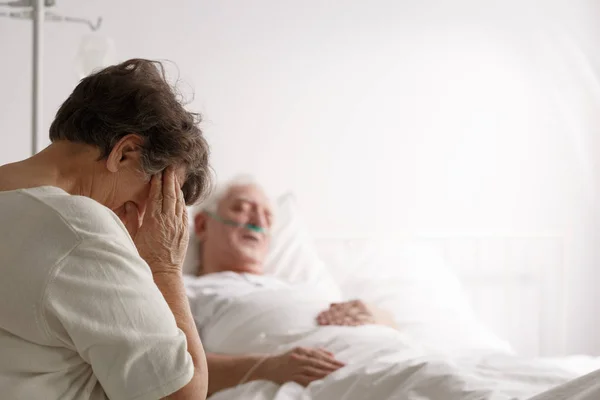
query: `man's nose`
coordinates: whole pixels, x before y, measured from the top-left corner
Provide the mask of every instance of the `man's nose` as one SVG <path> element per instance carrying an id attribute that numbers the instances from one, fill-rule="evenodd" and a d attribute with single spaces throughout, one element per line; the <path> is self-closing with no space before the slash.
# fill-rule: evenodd
<path id="1" fill-rule="evenodd" d="M 251 214 L 250 223 L 259 227 L 264 228 L 267 226 L 267 220 L 264 214 L 260 212 L 256 211 Z"/>

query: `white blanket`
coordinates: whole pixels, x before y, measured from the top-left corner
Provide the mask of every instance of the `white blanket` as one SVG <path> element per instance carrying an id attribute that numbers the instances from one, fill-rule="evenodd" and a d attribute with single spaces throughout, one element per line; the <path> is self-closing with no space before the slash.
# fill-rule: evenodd
<path id="1" fill-rule="evenodd" d="M 573 400 L 596 400 L 600 399 L 600 370 L 598 370 L 574 380 L 570 381 L 565 384 L 537 396 L 531 400 L 560 400 L 564 399 Z"/>
<path id="2" fill-rule="evenodd" d="M 263 337 L 262 344 L 252 345 L 255 349 L 262 347 L 263 352 L 269 347 L 278 352 L 297 346 L 315 346 L 324 347 L 333 352 L 346 366 L 323 380 L 315 382 L 305 388 L 295 383 L 288 383 L 280 387 L 270 382 L 250 382 L 214 395 L 210 400 L 243 399 L 285 400 L 292 399 L 333 400 L 394 399 L 419 400 L 431 399 L 448 400 L 488 399 L 492 400 L 526 399 L 577 377 L 580 373 L 567 365 L 561 367 L 560 362 L 549 360 L 527 360 L 504 354 L 455 357 L 429 355 L 427 350 L 403 338 L 401 334 L 390 329 L 373 326 L 355 328 L 334 327 L 298 334 L 280 335 L 276 337 Z M 546 397 L 540 400 L 558 399 L 566 397 Z M 238 330 L 234 336 L 243 336 L 243 330 Z"/>
<path id="3" fill-rule="evenodd" d="M 313 317 L 329 303 L 315 293 L 280 286 L 265 279 L 246 278 L 230 275 L 223 275 L 191 283 L 187 286 L 193 311 L 202 334 L 203 343 L 207 351 L 229 354 L 259 353 L 278 354 L 298 346 L 326 348 L 347 365 L 321 381 L 314 382 L 305 388 L 292 382 L 280 386 L 264 381 L 249 382 L 213 395 L 210 400 L 249 399 L 280 400 L 361 400 L 365 399 L 444 400 L 500 400 L 527 399 L 578 377 L 600 367 L 600 362 L 591 359 L 549 360 L 532 360 L 490 351 L 477 354 L 441 354 L 399 331 L 390 328 L 374 325 L 358 327 L 317 327 Z M 543 397 L 539 400 L 569 398 L 561 396 L 555 397 Z M 581 385 L 568 390 L 581 390 Z M 589 388 L 589 381 L 582 382 Z"/>

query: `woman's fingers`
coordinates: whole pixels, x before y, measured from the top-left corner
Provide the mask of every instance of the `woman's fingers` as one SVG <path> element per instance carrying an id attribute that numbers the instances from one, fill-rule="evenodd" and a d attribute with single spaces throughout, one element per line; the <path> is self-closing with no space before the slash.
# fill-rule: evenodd
<path id="1" fill-rule="evenodd" d="M 175 193 L 177 194 L 176 205 L 176 214 L 179 219 L 183 219 L 184 215 L 184 210 L 186 209 L 184 196 L 182 191 L 180 187 L 179 179 L 175 176 Z"/>
<path id="2" fill-rule="evenodd" d="M 166 271 L 170 272 L 181 270 L 189 241 L 187 219 L 187 215 L 183 197 L 175 176 L 174 167 L 169 167 L 163 172 L 152 177 L 150 189 L 143 223 L 138 230 L 135 241 L 139 253 L 149 265 L 153 273 Z"/>
<path id="3" fill-rule="evenodd" d="M 162 211 L 162 173 L 159 173 L 152 176 L 150 183 L 150 187 L 148 204 L 146 214 L 150 216 L 160 214 Z"/>
<path id="4" fill-rule="evenodd" d="M 175 190 L 175 173 L 174 168 L 170 166 L 166 168 L 163 174 L 162 191 L 162 212 L 166 214 L 175 214 L 176 211 L 177 193 Z"/>

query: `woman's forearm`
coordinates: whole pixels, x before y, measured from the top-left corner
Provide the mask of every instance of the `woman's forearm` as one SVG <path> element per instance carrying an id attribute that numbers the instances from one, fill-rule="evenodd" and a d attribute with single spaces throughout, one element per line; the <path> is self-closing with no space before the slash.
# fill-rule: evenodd
<path id="1" fill-rule="evenodd" d="M 182 277 L 180 273 L 169 272 L 167 273 L 153 273 L 155 283 L 163 295 L 176 320 L 177 325 L 185 335 L 187 340 L 187 349 L 192 358 L 195 369 L 194 375 L 191 381 L 184 387 L 177 392 L 168 397 L 171 399 L 206 399 L 208 387 L 208 370 L 206 356 L 190 309 L 183 282 Z"/>

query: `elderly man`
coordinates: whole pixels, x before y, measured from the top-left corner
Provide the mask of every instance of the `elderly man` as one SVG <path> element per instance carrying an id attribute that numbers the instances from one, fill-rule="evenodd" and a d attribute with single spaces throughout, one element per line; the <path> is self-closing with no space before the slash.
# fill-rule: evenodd
<path id="1" fill-rule="evenodd" d="M 328 349 L 317 347 L 296 347 L 282 354 L 241 354 L 230 346 L 212 344 L 217 351 L 226 346 L 233 355 L 210 353 L 211 331 L 220 331 L 218 325 L 224 309 L 229 309 L 237 301 L 240 307 L 264 307 L 257 298 L 264 292 L 267 303 L 277 302 L 276 314 L 268 324 L 270 332 L 297 330 L 315 329 L 333 325 L 355 326 L 376 324 L 393 326 L 393 319 L 385 312 L 356 300 L 332 305 L 327 299 L 316 299 L 313 288 L 292 286 L 273 277 L 263 275 L 263 264 L 269 248 L 270 238 L 269 233 L 273 220 L 272 205 L 262 189 L 256 184 L 246 181 L 233 181 L 210 198 L 195 218 L 195 232 L 200 243 L 200 264 L 197 278 L 188 279 L 187 287 L 195 319 L 202 336 L 208 339 L 207 356 L 209 372 L 209 394 L 252 380 L 267 380 L 280 384 L 293 381 L 305 386 L 311 382 L 322 378 L 344 366 Z M 223 338 L 218 337 L 219 344 Z"/>
<path id="2" fill-rule="evenodd" d="M 214 195 L 195 218 L 195 231 L 200 243 L 200 263 L 198 277 L 188 276 L 185 282 L 192 312 L 207 354 L 209 377 L 208 393 L 218 400 L 245 398 L 326 400 L 341 398 L 350 400 L 403 398 L 441 400 L 462 400 L 468 398 L 503 400 L 527 399 L 579 375 L 549 362 L 522 359 L 510 354 L 495 354 L 476 358 L 441 355 L 395 328 L 390 315 L 358 300 L 333 304 L 328 296 L 314 287 L 297 284 L 293 285 L 263 274 L 263 263 L 269 248 L 269 232 L 273 219 L 271 203 L 259 186 L 247 181 L 234 181 Z M 565 398 L 551 390 L 545 398 Z"/>

